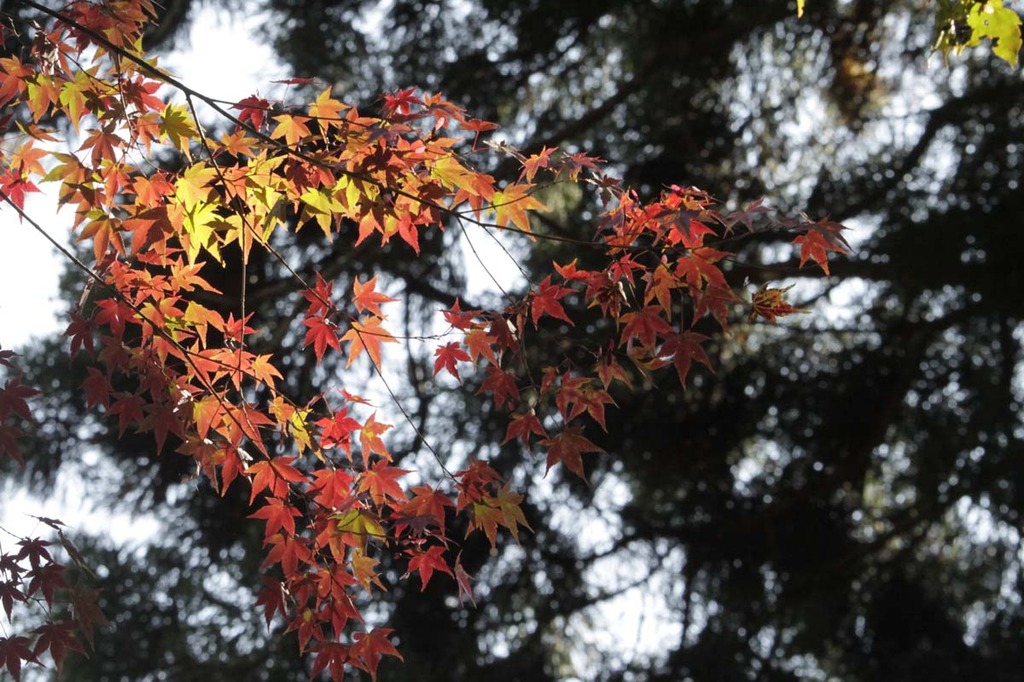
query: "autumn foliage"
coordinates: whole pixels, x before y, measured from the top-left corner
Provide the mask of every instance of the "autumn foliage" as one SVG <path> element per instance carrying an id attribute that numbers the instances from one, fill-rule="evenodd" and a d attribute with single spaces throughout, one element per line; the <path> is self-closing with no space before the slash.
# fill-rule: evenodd
<path id="1" fill-rule="evenodd" d="M 384 552 L 403 559 L 407 578 L 424 586 L 444 574 L 462 599 L 472 600 L 472 580 L 460 562 L 461 535 L 450 532 L 454 519 L 494 544 L 500 533 L 528 532 L 519 494 L 484 460 L 451 472 L 441 447 L 420 434 L 446 474 L 437 481 L 410 486 L 388 449 L 388 430 L 405 415 L 399 404 L 373 404 L 338 375 L 332 389 L 287 396 L 278 386 L 283 373 L 274 356 L 249 350 L 262 325 L 241 296 L 229 310 L 209 303 L 215 291 L 203 269 L 234 265 L 242 282 L 254 250 L 262 250 L 293 274 L 303 297 L 304 344 L 319 363 L 389 375 L 389 349 L 412 341 L 392 335 L 388 319 L 398 305 L 379 276 L 346 281 L 302 278 L 279 246 L 300 229 L 322 232 L 321 239 L 385 245 L 395 241 L 414 259 L 427 230 L 491 230 L 550 240 L 531 216 L 545 210 L 544 193 L 569 182 L 598 194 L 604 207 L 591 241 L 577 244 L 589 264 L 559 262 L 501 310 L 466 309 L 458 302 L 442 312 L 443 326 L 433 338 L 434 376 L 481 377 L 481 391 L 508 416 L 506 439 L 583 478 L 588 458 L 596 456 L 614 383 L 637 391 L 654 372 L 671 372 L 684 385 L 697 364 L 713 369 L 704 345 L 714 333 L 725 333 L 739 306 L 768 321 L 797 311 L 778 289 L 765 288 L 746 300 L 725 277 L 730 245 L 765 229 L 787 229 L 801 259 L 827 268 L 827 255 L 848 248 L 836 223 L 803 219 L 767 224 L 760 203 L 729 213 L 696 187 L 670 186 L 648 203 L 607 175 L 596 157 L 544 148 L 532 156 L 481 141 L 494 127 L 439 96 L 410 89 L 384 95 L 372 114 L 338 100 L 325 88 L 306 105 L 252 97 L 224 104 L 180 84 L 141 51 L 141 31 L 153 12 L 149 0 L 72 2 L 58 13 L 28 2 L 49 18 L 28 40 L 9 41 L 0 65 L 0 103 L 5 134 L 0 159 L 0 196 L 28 229 L 41 219 L 25 214 L 24 196 L 52 182 L 62 205 L 73 208 L 75 237 L 91 248 L 91 263 L 78 262 L 93 282 L 67 327 L 70 354 L 86 353 L 92 365 L 83 391 L 88 403 L 125 431 L 150 433 L 158 446 L 189 458 L 222 496 L 233 485 L 247 489 L 252 521 L 264 528 L 265 578 L 258 602 L 268 623 L 283 618 L 311 659 L 311 672 L 340 679 L 350 667 L 375 675 L 382 656 L 401 657 L 386 628 L 365 629 L 352 595 L 386 589 L 375 567 Z M 0 639 L 0 663 L 14 676 L 48 652 L 59 668 L 67 650 L 84 650 L 98 621 L 93 594 L 65 584 L 43 541 L 25 538 L 0 556 L 0 601 L 9 620 L 15 603 L 70 601 L 68 618 L 48 617 L 44 627 Z M 33 393 L 12 372 L 0 395 L 0 454 L 20 459 L 18 445 Z M 594 332 L 557 366 L 531 367 L 524 356 L 539 333 L 584 323 Z M 520 169 L 517 180 L 502 182 L 479 170 L 493 155 L 511 156 Z M 179 170 L 158 169 L 150 160 L 173 149 L 183 160 Z M 207 129 L 194 114 L 200 102 L 220 115 L 221 124 Z"/>

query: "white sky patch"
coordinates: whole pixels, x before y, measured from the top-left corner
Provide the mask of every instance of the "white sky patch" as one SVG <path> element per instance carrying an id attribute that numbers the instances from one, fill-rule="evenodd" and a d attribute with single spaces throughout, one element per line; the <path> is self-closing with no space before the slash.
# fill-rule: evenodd
<path id="1" fill-rule="evenodd" d="M 22 221 L 13 208 L 2 202 L 0 206 L 0 346 L 9 349 L 24 345 L 33 337 L 39 338 L 60 331 L 64 323 L 57 319 L 61 262 L 54 247 L 26 221 Z M 70 223 L 67 212 L 58 215 L 56 211 L 55 184 L 40 184 L 41 193 L 26 194 L 24 211 L 61 244 L 68 244 Z"/>
<path id="2" fill-rule="evenodd" d="M 243 17 L 224 8 L 204 4 L 192 19 L 185 50 L 178 50 L 161 59 L 160 64 L 185 85 L 206 96 L 221 100 L 235 102 L 257 93 L 265 93 L 282 86 L 274 85 L 270 81 L 290 77 L 286 67 L 278 61 L 262 27 L 266 17 L 258 13 Z M 213 112 L 197 101 L 200 116 L 205 123 L 210 123 Z"/>

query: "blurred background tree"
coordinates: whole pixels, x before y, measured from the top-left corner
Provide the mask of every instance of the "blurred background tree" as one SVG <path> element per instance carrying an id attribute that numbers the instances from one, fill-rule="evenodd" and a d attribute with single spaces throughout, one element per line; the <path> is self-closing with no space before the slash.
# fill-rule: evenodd
<path id="1" fill-rule="evenodd" d="M 389 601 L 375 606 L 397 630 L 405 662 L 381 667 L 386 680 L 964 679 L 1018 680 L 1022 666 L 1024 459 L 1020 362 L 1024 237 L 1024 77 L 987 53 L 967 51 L 947 66 L 933 53 L 935 9 L 926 2 L 813 1 L 798 21 L 792 2 L 460 0 L 456 1 L 262 0 L 266 38 L 296 73 L 333 83 L 341 98 L 373 108 L 381 91 L 414 85 L 441 92 L 480 118 L 498 121 L 505 141 L 530 153 L 550 145 L 598 154 L 645 196 L 671 183 L 698 185 L 735 208 L 764 196 L 782 212 L 802 211 L 849 224 L 856 252 L 832 265 L 830 279 L 796 267 L 799 255 L 769 235 L 741 242 L 727 272 L 736 282 L 790 284 L 813 313 L 776 327 L 742 321 L 711 350 L 716 372 L 698 374 L 685 393 L 668 380 L 645 391 L 616 393 L 607 433 L 587 434 L 609 452 L 588 462 L 590 486 L 552 474 L 502 441 L 506 423 L 475 395 L 472 378 L 457 392 L 430 386 L 431 349 L 407 357 L 407 380 L 392 386 L 423 432 L 456 459 L 472 452 L 490 458 L 526 495 L 532 532 L 491 552 L 485 541 L 465 545 L 462 559 L 477 579 L 477 606 L 459 606 L 453 584 L 393 582 Z M 101 538 L 78 539 L 105 580 L 105 608 L 112 621 L 92 659 L 66 667 L 66 679 L 306 679 L 305 667 L 251 605 L 260 586 L 260 536 L 244 522 L 247 500 L 196 489 L 171 446 L 158 456 L 151 441 L 121 439 L 83 405 L 81 368 L 67 369 L 59 338 L 30 350 L 28 381 L 43 387 L 50 427 L 37 435 L 25 481 L 41 489 L 68 468 L 83 476 L 91 496 L 158 519 L 164 528 L 147 547 L 126 551 Z M 422 259 L 387 249 L 292 244 L 293 260 L 342 282 L 380 269 L 406 301 L 405 334 L 423 333 L 435 308 L 450 304 L 466 279 L 462 237 L 453 232 L 425 241 Z M 273 262 L 253 262 L 248 302 L 281 321 L 267 336 L 293 341 L 285 379 L 296 387 L 324 377 L 302 350 L 297 295 Z M 549 233 L 590 236 L 594 196 L 552 195 Z M 170 1 L 154 45 L 180 38 L 200 3 Z M 509 244 L 524 267 L 587 257 L 549 244 Z M 412 428 L 398 428 L 393 452 L 430 470 Z M 567 330 L 530 364 L 556 364 L 586 329 Z M 228 270 L 217 283 L 229 297 L 239 284 Z M 70 273 L 64 289 L 77 301 L 83 282 Z"/>

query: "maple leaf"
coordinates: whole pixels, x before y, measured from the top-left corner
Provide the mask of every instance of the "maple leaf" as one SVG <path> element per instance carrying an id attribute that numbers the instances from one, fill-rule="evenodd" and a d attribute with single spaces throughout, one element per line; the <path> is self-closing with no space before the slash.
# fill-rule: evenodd
<path id="1" fill-rule="evenodd" d="M 507 429 L 505 437 L 502 442 L 505 443 L 515 438 L 519 438 L 525 447 L 529 447 L 530 443 L 530 435 L 534 434 L 544 438 L 549 437 L 538 418 L 534 410 L 530 409 L 527 413 L 517 413 L 513 415 Z"/>
<path id="2" fill-rule="evenodd" d="M 358 277 L 355 278 L 353 284 L 353 302 L 358 312 L 368 311 L 379 317 L 384 317 L 380 307 L 381 304 L 398 300 L 375 290 L 377 279 L 376 274 L 364 284 L 359 281 Z"/>
<path id="3" fill-rule="evenodd" d="M 724 217 L 723 224 L 728 235 L 737 223 L 742 224 L 749 231 L 753 229 L 753 222 L 758 214 L 767 213 L 768 209 L 763 203 L 763 198 L 760 198 L 747 205 L 747 207 L 741 211 L 733 211 Z"/>
<path id="4" fill-rule="evenodd" d="M 431 175 L 439 179 L 448 188 L 462 190 L 471 196 L 478 196 L 482 194 L 477 187 L 478 174 L 465 168 L 453 155 L 449 154 L 436 160 L 431 169 Z M 493 190 L 488 198 L 493 198 Z"/>
<path id="5" fill-rule="evenodd" d="M 12 414 L 16 415 L 27 421 L 32 421 L 31 410 L 25 400 L 39 394 L 39 390 L 32 387 L 23 385 L 20 377 L 14 377 L 7 380 L 3 388 L 0 392 L 0 420 L 5 419 Z"/>
<path id="6" fill-rule="evenodd" d="M 274 139 L 284 137 L 289 146 L 294 145 L 304 139 L 310 137 L 311 132 L 305 123 L 311 119 L 304 116 L 296 116 L 288 114 L 284 114 L 272 117 L 278 123 L 274 130 L 271 132 L 270 137 Z"/>
<path id="7" fill-rule="evenodd" d="M 560 172 L 567 174 L 569 179 L 574 181 L 578 179 L 579 175 L 584 169 L 588 169 L 592 171 L 598 171 L 598 166 L 605 161 L 598 157 L 589 155 L 585 153 L 579 152 L 578 153 L 566 154 L 562 160 Z"/>
<path id="8" fill-rule="evenodd" d="M 341 120 L 341 114 L 350 107 L 336 100 L 331 97 L 331 89 L 329 86 L 319 94 L 314 102 L 309 105 L 308 112 L 310 117 L 316 120 L 323 130 L 327 130 L 339 124 Z"/>
<path id="9" fill-rule="evenodd" d="M 409 471 L 408 470 L 392 467 L 387 461 L 379 460 L 360 475 L 357 490 L 361 492 L 369 492 L 374 504 L 380 507 L 389 499 L 401 501 L 407 499 L 404 491 L 398 483 L 398 479 Z"/>
<path id="10" fill-rule="evenodd" d="M 299 612 L 292 621 L 288 624 L 287 631 L 297 631 L 297 635 L 299 642 L 299 650 L 301 654 L 305 652 L 311 639 L 318 645 L 324 641 L 323 625 L 312 609 L 307 607 Z"/>
<path id="11" fill-rule="evenodd" d="M 49 563 L 30 570 L 26 575 L 31 578 L 25 594 L 30 597 L 37 592 L 42 592 L 46 605 L 53 605 L 56 591 L 66 589 L 68 585 L 63 576 L 66 567 L 53 563 Z"/>
<path id="12" fill-rule="evenodd" d="M 643 348 L 652 349 L 658 337 L 672 332 L 672 328 L 663 318 L 661 314 L 664 309 L 660 306 L 647 305 L 641 311 L 624 314 L 620 320 L 624 325 L 621 335 L 620 343 L 626 344 L 636 338 Z"/>
<path id="13" fill-rule="evenodd" d="M 263 576 L 263 586 L 260 591 L 256 602 L 256 606 L 264 605 L 264 615 L 268 628 L 274 617 L 278 613 L 285 615 L 288 610 L 285 590 L 281 582 L 269 576 Z"/>
<path id="14" fill-rule="evenodd" d="M 325 317 L 308 317 L 302 322 L 308 328 L 304 340 L 304 347 L 314 345 L 314 352 L 318 363 L 320 363 L 327 348 L 331 347 L 340 352 L 341 349 L 336 325 Z"/>
<path id="15" fill-rule="evenodd" d="M 273 498 L 286 499 L 288 495 L 289 483 L 297 483 L 305 480 L 305 476 L 297 469 L 291 465 L 295 458 L 291 457 L 278 457 L 271 460 L 265 460 L 251 464 L 246 473 L 251 476 L 251 487 L 250 506 L 254 501 L 259 493 L 266 490 L 269 496 Z"/>
<path id="16" fill-rule="evenodd" d="M 20 682 L 22 661 L 37 662 L 37 657 L 29 647 L 30 642 L 25 636 L 10 636 L 0 638 L 0 665 L 5 665 L 15 682 Z"/>
<path id="17" fill-rule="evenodd" d="M 431 524 L 437 527 L 440 533 L 444 534 L 446 527 L 446 508 L 455 506 L 449 497 L 428 485 L 422 485 L 411 488 L 413 496 L 402 508 L 396 520 L 396 532 L 400 534 L 405 527 L 416 525 L 420 530 Z"/>
<path id="18" fill-rule="evenodd" d="M 354 419 L 348 416 L 347 408 L 342 408 L 331 417 L 318 420 L 314 423 L 321 429 L 321 448 L 341 447 L 351 459 L 351 434 L 361 428 L 359 423 Z"/>
<path id="19" fill-rule="evenodd" d="M 264 561 L 262 569 L 279 563 L 286 575 L 292 575 L 297 572 L 299 564 L 314 564 L 314 557 L 309 547 L 309 541 L 301 536 L 284 535 L 279 533 L 269 537 L 266 542 L 271 548 Z"/>
<path id="20" fill-rule="evenodd" d="M 770 288 L 764 285 L 755 293 L 751 302 L 752 309 L 748 318 L 751 322 L 759 316 L 774 324 L 777 318 L 799 313 L 807 313 L 808 311 L 794 307 L 784 300 L 784 294 L 791 289 L 793 285 L 780 289 Z"/>
<path id="21" fill-rule="evenodd" d="M 314 493 L 314 498 L 317 503 L 328 509 L 337 509 L 343 507 L 351 498 L 351 487 L 354 477 L 339 469 L 325 468 L 313 472 L 314 481 L 310 487 L 310 491 Z"/>
<path id="22" fill-rule="evenodd" d="M 678 243 L 689 249 L 702 248 L 706 234 L 716 235 L 714 230 L 698 220 L 692 219 L 687 212 L 682 212 L 671 224 L 671 228 L 666 239 L 667 245 L 674 245 Z"/>
<path id="23" fill-rule="evenodd" d="M 245 98 L 232 105 L 231 109 L 240 111 L 238 119 L 242 124 L 249 122 L 255 130 L 260 130 L 270 108 L 270 103 L 265 99 L 253 95 Z"/>
<path id="24" fill-rule="evenodd" d="M 581 427 L 573 426 L 566 428 L 554 437 L 542 440 L 539 444 L 548 448 L 547 461 L 547 468 L 548 472 L 556 464 L 561 463 L 572 472 L 581 478 L 585 478 L 585 474 L 581 455 L 587 453 L 604 453 L 601 448 L 583 436 Z"/>
<path id="25" fill-rule="evenodd" d="M 530 530 L 520 505 L 524 496 L 513 491 L 506 484 L 500 488 L 495 496 L 486 496 L 479 502 L 473 504 L 473 514 L 469 530 L 482 527 L 492 547 L 496 547 L 496 539 L 497 529 L 499 525 L 506 527 L 512 535 L 515 542 L 519 542 L 518 529 L 520 525 Z"/>
<path id="26" fill-rule="evenodd" d="M 607 432 L 604 405 L 615 403 L 606 391 L 595 387 L 591 379 L 580 377 L 572 378 L 564 376 L 555 396 L 556 405 L 567 423 L 585 412 Z"/>
<path id="27" fill-rule="evenodd" d="M 365 350 L 375 365 L 380 368 L 381 364 L 380 348 L 382 343 L 397 343 L 397 341 L 382 325 L 383 320 L 377 316 L 363 317 L 360 321 L 352 321 L 350 329 L 342 336 L 341 340 L 350 342 L 346 367 L 350 366 L 355 359 Z"/>
<path id="28" fill-rule="evenodd" d="M 551 154 L 555 151 L 555 148 L 549 148 L 543 145 L 540 151 L 523 160 L 521 175 L 527 182 L 532 182 L 538 170 L 549 167 Z"/>
<path id="29" fill-rule="evenodd" d="M 330 314 L 334 310 L 333 295 L 333 289 L 334 283 L 325 281 L 319 272 L 316 275 L 316 283 L 313 288 L 302 291 L 303 297 L 310 303 L 306 314 L 307 317 L 324 317 Z"/>
<path id="30" fill-rule="evenodd" d="M 621 365 L 610 354 L 604 353 L 601 357 L 596 366 L 596 372 L 604 387 L 607 391 L 613 381 L 619 381 L 624 384 L 627 388 L 632 388 L 632 383 L 629 376 Z"/>
<path id="31" fill-rule="evenodd" d="M 468 330 L 474 326 L 474 320 L 483 312 L 480 310 L 470 310 L 462 311 L 458 297 L 449 309 L 442 311 L 444 318 L 453 328 L 461 330 Z"/>
<path id="32" fill-rule="evenodd" d="M 317 643 L 312 650 L 316 652 L 311 671 L 311 678 L 316 678 L 321 672 L 327 671 L 331 680 L 342 680 L 345 676 L 345 667 L 350 657 L 350 647 L 342 643 L 327 641 L 322 641 Z"/>
<path id="33" fill-rule="evenodd" d="M 440 571 L 454 577 L 454 575 L 444 559 L 444 547 L 436 545 L 429 548 L 424 552 L 417 552 L 409 560 L 407 576 L 414 572 L 419 572 L 421 585 L 421 592 L 424 591 L 432 576 L 434 571 Z"/>
<path id="34" fill-rule="evenodd" d="M 46 548 L 54 543 L 37 538 L 26 538 L 19 541 L 18 544 L 21 548 L 15 556 L 16 560 L 28 558 L 33 569 L 39 568 L 42 563 L 47 563 L 52 562 L 52 558 Z"/>
<path id="35" fill-rule="evenodd" d="M 384 103 L 383 106 L 389 115 L 407 115 L 411 113 L 413 105 L 423 106 L 423 101 L 419 98 L 415 96 L 415 88 L 409 88 L 402 90 L 398 90 L 391 94 L 387 94 L 383 96 Z"/>
<path id="36" fill-rule="evenodd" d="M 477 393 L 491 392 L 496 405 L 500 408 L 506 405 L 513 406 L 515 402 L 519 400 L 520 394 L 513 374 L 503 370 L 496 366 L 488 366 L 485 371 L 486 376 Z"/>
<path id="37" fill-rule="evenodd" d="M 491 200 L 491 204 L 495 212 L 495 221 L 498 226 L 505 227 L 510 223 L 520 230 L 525 233 L 531 233 L 528 214 L 528 210 L 547 210 L 547 207 L 532 195 L 533 184 L 510 184 L 500 191 L 495 192 Z"/>
<path id="38" fill-rule="evenodd" d="M 10 580 L 0 581 L 0 604 L 3 608 L 7 618 L 10 622 L 13 607 L 15 603 L 20 603 L 28 601 L 28 596 L 22 592 L 17 582 Z"/>
<path id="39" fill-rule="evenodd" d="M 469 354 L 460 348 L 460 344 L 456 342 L 450 342 L 435 349 L 434 378 L 444 368 L 459 381 L 461 382 L 461 378 L 456 367 L 456 363 L 460 361 L 465 362 L 471 362 L 472 360 Z"/>
<path id="40" fill-rule="evenodd" d="M 678 334 L 673 334 L 666 339 L 660 350 L 659 355 L 671 358 L 678 374 L 681 386 L 685 389 L 687 377 L 693 361 L 703 364 L 713 372 L 714 368 L 701 344 L 709 339 L 706 335 L 688 331 Z"/>
<path id="41" fill-rule="evenodd" d="M 24 197 L 25 193 L 38 192 L 40 191 L 33 183 L 24 179 L 19 175 L 15 175 L 10 170 L 0 175 L 0 195 L 9 201 L 19 209 L 24 209 Z"/>
<path id="42" fill-rule="evenodd" d="M 114 414 L 118 415 L 119 421 L 119 436 L 123 436 L 129 425 L 133 423 L 138 424 L 144 419 L 143 406 L 145 402 L 141 396 L 128 393 L 120 392 L 115 395 L 116 399 L 111 403 L 108 409 L 108 414 Z"/>
<path id="43" fill-rule="evenodd" d="M 843 254 L 849 253 L 850 247 L 841 233 L 846 227 L 838 223 L 826 220 L 808 224 L 806 233 L 798 236 L 791 243 L 800 246 L 800 267 L 804 266 L 808 259 L 813 259 L 822 269 L 829 277 L 828 252 L 831 251 Z"/>
<path id="44" fill-rule="evenodd" d="M 359 540 L 359 544 L 365 546 L 371 538 L 385 539 L 386 535 L 384 530 L 375 516 L 367 510 L 353 507 L 344 512 L 331 517 L 335 522 L 335 526 L 338 531 L 356 536 Z"/>
<path id="45" fill-rule="evenodd" d="M 465 334 L 464 341 L 471 362 L 474 363 L 482 356 L 486 359 L 493 365 L 497 365 L 498 361 L 494 347 L 496 341 L 495 337 L 487 333 L 483 327 L 474 327 Z"/>
<path id="46" fill-rule="evenodd" d="M 265 538 L 280 530 L 290 535 L 295 535 L 295 518 L 303 515 L 291 505 L 286 503 L 277 497 L 269 497 L 262 508 L 251 514 L 246 518 L 257 518 L 266 520 Z"/>
<path id="47" fill-rule="evenodd" d="M 702 247 L 689 252 L 677 260 L 674 275 L 686 281 L 693 290 L 700 290 L 707 286 L 714 286 L 728 288 L 724 275 L 714 263 L 729 254 L 706 247 Z"/>
<path id="48" fill-rule="evenodd" d="M 372 595 L 372 585 L 376 585 L 382 592 L 386 590 L 376 570 L 378 560 L 363 554 L 362 550 L 358 548 L 352 552 L 349 560 L 352 574 L 358 584 L 362 585 L 366 591 L 368 596 Z"/>
<path id="49" fill-rule="evenodd" d="M 558 301 L 571 293 L 572 289 L 553 284 L 549 275 L 540 283 L 530 297 L 531 317 L 536 329 L 540 317 L 545 314 L 568 323 L 571 327 L 574 324 Z"/>
<path id="50" fill-rule="evenodd" d="M 350 654 L 350 663 L 355 666 L 369 673 L 373 682 L 377 681 L 377 670 L 381 657 L 385 655 L 394 657 L 403 660 L 400 654 L 388 638 L 393 630 L 386 628 L 377 628 L 368 633 L 357 632 L 353 636 L 354 642 L 351 647 Z"/>
<path id="51" fill-rule="evenodd" d="M 32 654 L 37 657 L 46 651 L 50 652 L 59 676 L 62 671 L 64 660 L 67 652 L 71 650 L 85 655 L 85 649 L 78 641 L 74 633 L 77 626 L 74 622 L 69 620 L 53 621 L 48 621 L 34 630 L 38 635 Z"/>
<path id="52" fill-rule="evenodd" d="M 167 104 L 161 115 L 160 124 L 161 135 L 166 136 L 171 145 L 183 152 L 186 156 L 190 156 L 189 148 L 191 140 L 198 136 L 198 132 L 192 119 L 191 115 L 184 105 L 178 104 Z"/>
<path id="53" fill-rule="evenodd" d="M 108 622 L 98 605 L 99 590 L 92 590 L 75 587 L 70 590 L 70 600 L 74 619 L 77 623 L 79 631 L 84 635 L 90 647 L 94 649 L 94 629 L 96 625 L 104 625 Z"/>
<path id="54" fill-rule="evenodd" d="M 655 299 L 665 312 L 667 319 L 671 319 L 672 311 L 672 302 L 671 298 L 672 290 L 681 286 L 678 278 L 673 275 L 663 259 L 662 263 L 642 277 L 648 283 L 644 293 L 644 302 L 645 306 Z"/>
<path id="55" fill-rule="evenodd" d="M 369 461 L 372 454 L 376 453 L 386 460 L 390 461 L 391 457 L 383 441 L 380 436 L 392 427 L 392 425 L 376 421 L 376 411 L 367 420 L 360 430 L 360 444 L 363 455 L 364 466 L 369 468 Z"/>

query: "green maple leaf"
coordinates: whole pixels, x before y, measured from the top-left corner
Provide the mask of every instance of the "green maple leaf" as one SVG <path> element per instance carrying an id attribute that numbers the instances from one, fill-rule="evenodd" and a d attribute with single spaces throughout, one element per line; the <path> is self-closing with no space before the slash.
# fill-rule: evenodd
<path id="1" fill-rule="evenodd" d="M 190 114 L 182 104 L 168 104 L 161 115 L 160 124 L 160 132 L 167 137 L 169 142 L 190 158 L 189 147 L 191 140 L 199 135 Z"/>
<path id="2" fill-rule="evenodd" d="M 1020 16 L 1014 10 L 1003 7 L 1003 0 L 989 0 L 985 3 L 975 2 L 972 6 L 966 20 L 973 33 L 968 44 L 974 46 L 980 44 L 981 38 L 987 38 L 993 41 L 992 52 L 1013 67 L 1017 66 L 1019 52 L 1022 45 Z"/>

